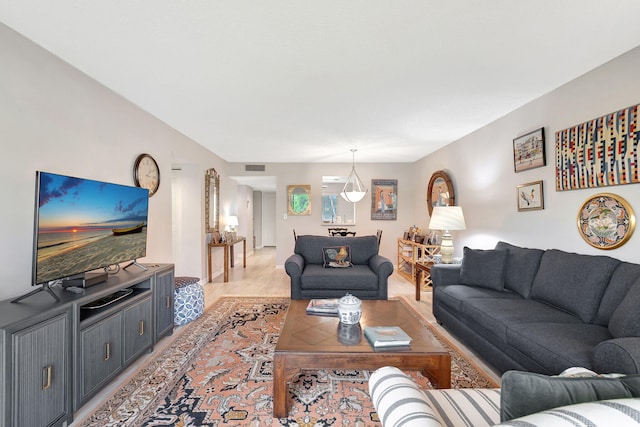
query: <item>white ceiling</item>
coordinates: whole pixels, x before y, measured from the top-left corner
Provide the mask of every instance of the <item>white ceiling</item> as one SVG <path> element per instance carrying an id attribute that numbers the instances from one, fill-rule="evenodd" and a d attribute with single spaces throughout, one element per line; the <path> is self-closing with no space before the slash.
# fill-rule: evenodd
<path id="1" fill-rule="evenodd" d="M 412 162 L 467 134 L 640 44 L 640 0 L 268 0 L 258 1 L 236 0 L 0 0 L 0 21 L 19 32 L 228 161 L 247 163 L 288 162 L 351 162 L 350 148 L 357 148 L 356 162 Z"/>

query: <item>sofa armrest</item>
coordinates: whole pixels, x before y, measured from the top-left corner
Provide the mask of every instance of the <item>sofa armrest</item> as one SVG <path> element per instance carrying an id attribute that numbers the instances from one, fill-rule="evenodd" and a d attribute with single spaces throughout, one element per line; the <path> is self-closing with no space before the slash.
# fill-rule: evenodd
<path id="1" fill-rule="evenodd" d="M 396 367 L 387 366 L 379 369 L 372 373 L 369 380 L 369 391 L 372 401 L 382 425 L 386 427 L 402 426 L 407 427 L 439 427 L 446 426 L 428 402 L 425 395 L 418 387 L 413 380 Z"/>
<path id="2" fill-rule="evenodd" d="M 430 276 L 432 281 L 432 285 L 434 288 L 439 286 L 454 285 L 459 284 L 461 267 L 461 264 L 436 264 L 431 267 Z"/>
<path id="3" fill-rule="evenodd" d="M 370 258 L 368 264 L 370 269 L 379 277 L 388 278 L 393 272 L 393 265 L 391 261 L 387 258 L 380 255 L 375 255 Z"/>
<path id="4" fill-rule="evenodd" d="M 616 338 L 601 342 L 595 347 L 593 355 L 593 367 L 596 372 L 607 373 L 640 374 L 640 337 L 623 337 L 621 338 Z"/>
<path id="5" fill-rule="evenodd" d="M 291 277 L 300 277 L 304 269 L 305 263 L 304 259 L 301 255 L 297 254 L 292 254 L 285 262 L 285 270 L 287 274 Z"/>

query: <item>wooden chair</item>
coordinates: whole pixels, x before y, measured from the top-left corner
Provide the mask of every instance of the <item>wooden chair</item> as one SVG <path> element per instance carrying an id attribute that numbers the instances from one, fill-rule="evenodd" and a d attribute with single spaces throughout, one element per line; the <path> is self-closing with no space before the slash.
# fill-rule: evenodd
<path id="1" fill-rule="evenodd" d="M 348 230 L 347 228 L 328 228 L 328 232 L 329 236 L 346 236 L 346 234 Z"/>

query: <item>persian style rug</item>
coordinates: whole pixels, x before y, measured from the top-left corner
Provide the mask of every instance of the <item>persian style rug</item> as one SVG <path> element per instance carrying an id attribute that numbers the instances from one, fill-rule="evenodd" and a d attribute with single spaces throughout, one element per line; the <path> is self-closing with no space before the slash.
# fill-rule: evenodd
<path id="1" fill-rule="evenodd" d="M 276 426 L 299 427 L 351 426 L 359 427 L 380 425 L 368 393 L 367 383 L 370 372 L 350 370 L 304 370 L 290 386 L 289 391 L 292 401 L 289 419 L 274 419 L 272 415 L 272 369 L 273 353 L 290 300 L 286 298 L 234 298 L 220 298 L 198 319 L 186 325 L 170 345 L 152 358 L 103 404 L 78 424 L 85 427 L 94 426 Z M 491 380 L 416 313 L 417 317 L 433 332 L 452 355 L 452 388 L 496 387 Z M 425 388 L 430 388 L 429 381 L 417 372 L 406 372 Z M 410 311 L 416 312 L 405 302 Z"/>

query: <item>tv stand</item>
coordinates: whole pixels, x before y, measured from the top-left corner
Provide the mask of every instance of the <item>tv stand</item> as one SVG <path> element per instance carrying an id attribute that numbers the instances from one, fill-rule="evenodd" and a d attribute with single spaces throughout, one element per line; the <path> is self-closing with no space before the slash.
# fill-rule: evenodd
<path id="1" fill-rule="evenodd" d="M 145 271 L 149 270 L 147 269 L 149 268 L 137 262 L 137 260 L 133 260 L 127 265 L 122 269 L 126 270 L 129 267 L 133 265 L 134 265 L 140 268 Z"/>
<path id="2" fill-rule="evenodd" d="M 60 302 L 60 299 L 50 287 L 48 282 L 46 283 L 45 283 L 40 287 L 28 293 L 11 300 L 11 303 L 16 303 L 22 300 L 38 293 L 44 291 L 48 292 L 57 302 Z"/>

